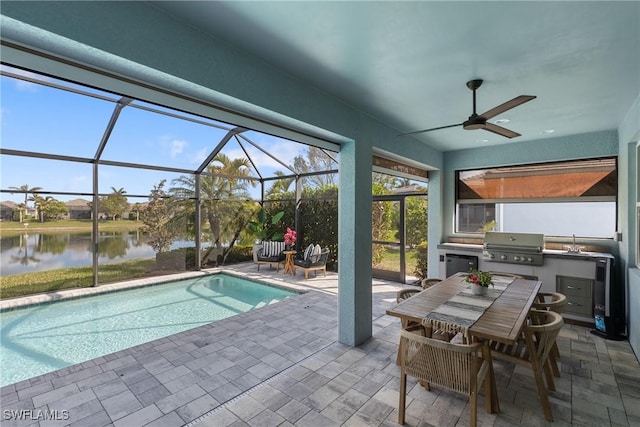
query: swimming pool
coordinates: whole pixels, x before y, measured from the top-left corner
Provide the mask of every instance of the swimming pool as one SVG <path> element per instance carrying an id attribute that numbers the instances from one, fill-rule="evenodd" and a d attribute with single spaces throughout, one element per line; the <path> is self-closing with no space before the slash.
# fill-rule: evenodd
<path id="1" fill-rule="evenodd" d="M 183 331 L 267 305 L 297 294 L 293 292 L 224 274 L 215 274 L 201 277 L 88 297 L 39 305 L 0 313 L 0 386 L 6 385 Z"/>

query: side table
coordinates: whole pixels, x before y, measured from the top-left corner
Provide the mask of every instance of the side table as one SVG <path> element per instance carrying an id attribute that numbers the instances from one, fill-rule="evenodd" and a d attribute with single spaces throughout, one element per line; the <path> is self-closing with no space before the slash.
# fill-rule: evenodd
<path id="1" fill-rule="evenodd" d="M 286 274 L 290 274 L 295 275 L 296 271 L 295 265 L 294 262 L 294 255 L 298 252 L 294 250 L 289 250 L 287 251 L 283 251 L 286 257 L 285 262 L 285 264 L 283 272 Z"/>

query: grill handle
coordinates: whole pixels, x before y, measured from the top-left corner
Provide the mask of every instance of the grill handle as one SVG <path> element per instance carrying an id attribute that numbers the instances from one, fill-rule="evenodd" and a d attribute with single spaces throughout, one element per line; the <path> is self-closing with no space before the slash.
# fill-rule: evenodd
<path id="1" fill-rule="evenodd" d="M 542 253 L 542 247 L 538 246 L 536 247 L 528 246 L 506 245 L 501 245 L 489 244 L 485 243 L 484 248 L 488 250 L 505 251 L 512 251 L 510 252 L 516 251 L 523 252 L 538 253 Z"/>

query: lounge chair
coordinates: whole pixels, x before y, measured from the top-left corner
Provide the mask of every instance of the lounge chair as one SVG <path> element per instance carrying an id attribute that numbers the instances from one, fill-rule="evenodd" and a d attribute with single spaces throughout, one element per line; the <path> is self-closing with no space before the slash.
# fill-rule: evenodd
<path id="1" fill-rule="evenodd" d="M 284 268 L 285 258 L 286 258 L 283 252 L 285 249 L 285 242 L 264 242 L 262 248 L 259 249 L 257 253 L 257 260 L 258 272 L 261 264 L 269 264 L 271 268 L 275 263 L 277 272 L 279 272 L 279 267 L 281 263 Z"/>
<path id="2" fill-rule="evenodd" d="M 305 279 L 308 279 L 308 275 L 309 271 L 314 271 L 314 275 L 316 275 L 318 270 L 322 270 L 324 273 L 324 277 L 326 277 L 326 265 L 330 251 L 327 247 L 321 250 L 319 255 L 309 254 L 305 260 L 304 253 L 301 257 L 294 259 L 295 266 L 303 269 L 305 274 Z"/>

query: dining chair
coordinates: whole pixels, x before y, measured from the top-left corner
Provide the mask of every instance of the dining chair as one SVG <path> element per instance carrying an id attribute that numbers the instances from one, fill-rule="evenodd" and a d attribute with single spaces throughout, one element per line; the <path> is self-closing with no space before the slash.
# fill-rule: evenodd
<path id="1" fill-rule="evenodd" d="M 396 296 L 396 303 L 399 303 L 413 296 L 421 291 L 418 289 L 407 288 L 397 291 Z M 401 319 L 401 324 L 403 329 L 407 329 L 409 328 L 413 329 L 416 325 L 421 326 L 419 323 L 409 321 L 405 319 Z"/>
<path id="2" fill-rule="evenodd" d="M 564 310 L 564 308 L 567 304 L 567 298 L 564 294 L 556 292 L 539 292 L 536 297 L 536 299 L 532 306 L 532 308 L 539 310 L 551 310 L 561 315 Z M 559 377 L 560 373 L 556 359 L 560 358 L 559 347 L 555 341 L 550 354 L 551 364 L 553 370 L 554 376 Z"/>
<path id="3" fill-rule="evenodd" d="M 439 278 L 426 278 L 421 280 L 421 286 L 423 290 L 428 288 L 441 281 L 443 280 Z"/>
<path id="4" fill-rule="evenodd" d="M 553 421 L 553 416 L 547 390 L 556 391 L 550 364 L 549 355 L 559 332 L 564 323 L 561 315 L 553 311 L 532 309 L 529 313 L 529 323 L 525 325 L 524 330 L 517 342 L 513 345 L 508 345 L 495 341 L 489 343 L 493 357 L 531 368 L 533 373 L 544 414 L 546 421 Z M 543 371 L 546 378 L 546 387 L 543 378 Z"/>
<path id="5" fill-rule="evenodd" d="M 400 337 L 400 374 L 399 413 L 398 422 L 404 425 L 407 387 L 407 375 L 416 378 L 429 391 L 429 383 L 470 397 L 470 426 L 477 426 L 477 404 L 479 388 L 484 384 L 485 388 L 485 406 L 487 412 L 499 411 L 497 396 L 493 374 L 491 354 L 487 343 L 457 344 L 417 335 L 403 330 Z"/>

